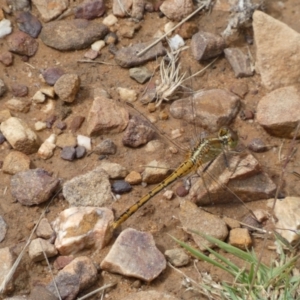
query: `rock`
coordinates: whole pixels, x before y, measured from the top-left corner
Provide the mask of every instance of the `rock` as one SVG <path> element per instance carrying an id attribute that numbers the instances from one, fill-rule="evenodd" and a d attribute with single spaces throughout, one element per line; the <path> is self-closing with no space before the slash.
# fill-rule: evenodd
<path id="1" fill-rule="evenodd" d="M 151 71 L 146 67 L 140 67 L 138 68 L 133 68 L 129 69 L 129 73 L 130 77 L 134 79 L 138 82 L 142 84 L 149 80 L 152 76 L 153 75 Z"/>
<path id="2" fill-rule="evenodd" d="M 185 45 L 185 43 L 182 37 L 177 34 L 176 35 L 170 38 L 168 44 L 169 42 L 169 45 L 172 51 L 175 51 L 179 49 Z"/>
<path id="3" fill-rule="evenodd" d="M 241 227 L 244 228 L 245 228 L 250 232 L 256 231 L 255 230 L 255 228 L 262 228 L 262 224 L 258 221 L 253 213 L 249 212 L 243 218 L 241 222 L 243 223 Z"/>
<path id="4" fill-rule="evenodd" d="M 240 202 L 241 201 L 246 202 L 267 199 L 273 196 L 276 190 L 276 186 L 269 176 L 263 172 L 261 167 L 255 157 L 250 154 L 235 155 L 232 151 L 225 152 L 226 160 L 222 154 L 217 157 L 205 172 L 201 172 L 201 178 L 192 178 L 192 186 L 188 195 L 188 199 L 200 205 L 208 205 L 220 203 L 232 203 L 236 201 Z"/>
<path id="5" fill-rule="evenodd" d="M 123 275 L 137 278 L 149 282 L 156 278 L 166 267 L 166 262 L 164 257 L 160 251 L 156 248 L 154 240 L 150 233 L 142 232 L 129 228 L 123 231 L 118 237 L 107 255 L 101 263 L 101 268 L 110 272 L 118 273 Z"/>
<path id="6" fill-rule="evenodd" d="M 256 47 L 256 62 L 255 64 L 256 70 L 261 76 L 262 83 L 267 89 L 272 90 L 281 87 L 299 83 L 300 71 L 298 67 L 300 60 L 300 34 L 289 27 L 285 24 L 258 10 L 253 13 L 253 24 L 254 36 Z"/>
<path id="7" fill-rule="evenodd" d="M 0 97 L 3 96 L 7 89 L 5 84 L 3 80 L 1 78 L 0 81 Z"/>
<path id="8" fill-rule="evenodd" d="M 135 33 L 140 27 L 134 26 L 132 25 L 134 24 L 124 24 L 123 26 L 118 29 L 118 35 L 124 38 L 127 38 L 132 39 L 134 37 Z"/>
<path id="9" fill-rule="evenodd" d="M 245 121 L 249 120 L 253 120 L 255 116 L 253 111 L 248 109 L 244 109 L 243 111 L 243 108 L 240 112 L 239 117 L 240 115 L 241 120 Z"/>
<path id="10" fill-rule="evenodd" d="M 145 0 L 133 0 L 132 5 L 131 17 L 134 19 L 138 20 L 142 20 L 143 19 L 145 4 Z"/>
<path id="11" fill-rule="evenodd" d="M 239 248 L 243 250 L 250 250 L 252 245 L 252 240 L 248 230 L 245 228 L 235 228 L 230 231 L 228 243 L 233 246 Z"/>
<path id="12" fill-rule="evenodd" d="M 71 262 L 55 276 L 54 280 L 58 289 L 61 299 L 66 299 L 71 300 L 76 299 L 77 294 L 81 291 L 90 287 L 96 282 L 97 278 L 97 270 L 95 266 L 90 258 L 85 256 L 81 256 L 76 258 Z M 53 281 L 47 285 L 47 289 L 53 294 L 56 295 L 56 288 Z"/>
<path id="13" fill-rule="evenodd" d="M 170 166 L 165 162 L 154 160 L 147 164 L 147 166 L 142 174 L 142 181 L 151 184 L 159 183 L 167 177 L 170 173 Z"/>
<path id="14" fill-rule="evenodd" d="M 190 232 L 189 229 L 192 229 L 200 232 L 214 237 L 223 241 L 225 240 L 228 234 L 228 230 L 226 224 L 222 219 L 199 208 L 193 203 L 189 201 L 185 201 L 181 203 L 180 208 L 179 218 L 184 230 L 191 235 L 201 251 L 205 251 L 207 247 L 214 247 L 214 245 L 199 235 Z"/>
<path id="15" fill-rule="evenodd" d="M 105 47 L 105 41 L 101 40 L 95 42 L 91 45 L 91 49 L 97 52 L 98 52 L 103 48 Z"/>
<path id="16" fill-rule="evenodd" d="M 2 53 L 0 53 L 0 62 L 2 62 L 5 66 L 9 66 L 12 65 L 13 61 L 13 57 L 11 53 L 11 52 L 6 51 L 2 51 Z"/>
<path id="17" fill-rule="evenodd" d="M 16 21 L 19 29 L 20 30 L 26 33 L 32 37 L 35 38 L 37 38 L 42 28 L 42 24 L 41 23 L 36 16 L 33 15 L 29 12 L 19 12 L 16 17 Z"/>
<path id="18" fill-rule="evenodd" d="M 22 99 L 13 98 L 9 100 L 5 103 L 5 106 L 12 111 L 27 113 L 30 109 L 30 107 L 31 103 L 29 101 Z"/>
<path id="19" fill-rule="evenodd" d="M 59 119 L 56 123 L 55 127 L 56 125 L 56 129 L 57 128 L 63 131 L 64 130 L 68 127 L 67 126 L 66 122 L 64 122 L 60 120 Z"/>
<path id="20" fill-rule="evenodd" d="M 48 200 L 59 185 L 59 180 L 51 177 L 49 173 L 42 169 L 38 168 L 31 170 L 20 172 L 12 176 L 10 185 L 11 189 L 11 193 L 13 197 L 17 200 L 23 205 L 29 206 L 42 203 Z"/>
<path id="21" fill-rule="evenodd" d="M 80 50 L 88 47 L 94 42 L 98 40 L 103 39 L 108 32 L 108 28 L 106 26 L 95 21 L 90 21 L 82 19 L 77 19 L 73 20 L 68 20 L 54 21 L 50 23 L 44 25 L 40 35 L 41 40 L 48 46 L 61 51 Z"/>
<path id="22" fill-rule="evenodd" d="M 61 270 L 62 269 L 71 262 L 74 258 L 74 256 L 72 255 L 68 256 L 58 256 L 55 260 L 53 264 L 53 267 L 58 270 Z"/>
<path id="23" fill-rule="evenodd" d="M 184 266 L 188 264 L 190 260 L 189 256 L 187 255 L 183 249 L 179 249 L 173 249 L 167 250 L 165 251 L 165 255 L 167 258 L 167 259 L 173 266 L 178 267 Z"/>
<path id="24" fill-rule="evenodd" d="M 252 76 L 254 71 L 254 65 L 252 68 L 251 63 L 249 56 L 245 55 L 239 48 L 226 48 L 224 51 L 225 56 L 234 71 L 235 77 L 239 78 Z"/>
<path id="25" fill-rule="evenodd" d="M 63 133 L 57 137 L 56 145 L 61 148 L 68 147 L 74 147 L 74 149 L 77 145 L 77 139 L 75 135 L 71 133 Z"/>
<path id="26" fill-rule="evenodd" d="M 141 174 L 135 171 L 132 171 L 125 177 L 125 181 L 129 183 L 131 185 L 136 185 L 141 183 L 142 182 L 142 178 Z"/>
<path id="27" fill-rule="evenodd" d="M 226 224 L 229 228 L 230 229 L 240 228 L 240 224 L 237 220 L 227 217 L 223 217 L 223 219 Z"/>
<path id="28" fill-rule="evenodd" d="M 28 87 L 25 85 L 20 84 L 16 83 L 14 83 L 11 85 L 11 89 L 13 96 L 18 97 L 23 97 L 27 96 L 28 92 Z"/>
<path id="29" fill-rule="evenodd" d="M 7 225 L 5 221 L 1 215 L 0 216 L 0 244 L 5 238 L 8 226 Z"/>
<path id="30" fill-rule="evenodd" d="M 104 14 L 106 10 L 105 5 L 103 0 L 88 0 L 77 6 L 74 13 L 75 17 L 75 18 L 91 20 L 92 19 L 100 17 Z"/>
<path id="31" fill-rule="evenodd" d="M 137 96 L 138 96 L 137 92 L 134 90 L 129 89 L 120 87 L 118 87 L 117 90 L 121 100 L 124 102 L 133 102 L 137 100 Z"/>
<path id="32" fill-rule="evenodd" d="M 280 201 L 277 200 L 274 210 L 275 215 L 279 221 L 276 224 L 276 228 L 281 228 L 275 230 L 291 244 L 296 244 L 299 240 L 300 236 L 297 233 L 299 229 L 300 224 L 300 220 L 299 215 L 300 217 L 299 197 L 287 197 Z M 274 199 L 270 199 L 268 204 L 269 208 L 273 206 Z"/>
<path id="33" fill-rule="evenodd" d="M 95 153 L 99 155 L 112 155 L 116 153 L 117 149 L 117 147 L 111 139 L 105 139 L 97 145 L 96 146 L 94 150 L 94 154 Z"/>
<path id="34" fill-rule="evenodd" d="M 99 54 L 98 52 L 91 49 L 90 49 L 84 54 L 84 58 L 86 58 L 92 60 L 96 59 L 99 55 Z"/>
<path id="35" fill-rule="evenodd" d="M 21 152 L 17 151 L 11 151 L 4 159 L 2 169 L 3 172 L 6 173 L 13 175 L 19 172 L 28 170 L 30 167 L 30 158 L 25 154 Z"/>
<path id="36" fill-rule="evenodd" d="M 29 256 L 31 259 L 31 260 L 35 262 L 40 261 L 45 259 L 44 254 L 44 252 L 47 258 L 52 257 L 56 255 L 58 253 L 55 247 L 49 242 L 45 240 L 40 238 L 37 238 L 32 240 L 29 246 L 28 253 L 29 251 Z"/>
<path id="37" fill-rule="evenodd" d="M 125 17 L 128 13 L 133 4 L 133 0 L 113 0 L 113 8 L 112 6 L 113 11 L 113 15 L 117 16 L 118 17 Z"/>
<path id="38" fill-rule="evenodd" d="M 42 87 L 39 91 L 45 95 L 51 98 L 54 98 L 55 96 L 55 92 L 54 87 L 50 86 L 50 87 L 48 86 L 46 87 Z"/>
<path id="39" fill-rule="evenodd" d="M 145 147 L 145 151 L 151 153 L 153 153 L 157 151 L 163 150 L 165 146 L 164 145 L 162 141 L 158 140 L 152 140 L 148 142 Z"/>
<path id="40" fill-rule="evenodd" d="M 266 131 L 271 134 L 280 137 L 289 138 L 293 138 L 295 134 L 297 126 L 300 120 L 300 116 L 298 112 L 300 108 L 300 103 L 299 88 L 296 86 L 290 86 L 277 89 L 264 96 L 259 102 L 257 106 L 257 111 L 256 118 L 258 123 L 263 126 Z M 296 139 L 300 137 L 300 132 L 297 133 Z"/>
<path id="41" fill-rule="evenodd" d="M 266 145 L 262 139 L 258 138 L 255 138 L 251 140 L 247 146 L 247 148 L 251 151 L 259 153 L 264 152 L 266 152 L 268 150 L 268 146 Z"/>
<path id="42" fill-rule="evenodd" d="M 217 56 L 221 54 L 223 51 L 226 45 L 225 40 L 221 37 L 217 35 L 207 32 L 199 31 L 199 32 L 193 35 L 192 37 L 191 44 L 191 48 L 192 54 L 196 60 L 200 61 L 202 60 L 206 60 Z"/>
<path id="43" fill-rule="evenodd" d="M 151 140 L 154 136 L 155 135 L 155 131 L 151 128 L 149 123 L 140 117 L 136 116 L 133 116 L 130 120 L 128 125 L 124 133 L 122 140 L 123 145 L 135 148 L 145 144 Z"/>
<path id="44" fill-rule="evenodd" d="M 128 123 L 129 119 L 129 115 L 128 111 L 124 108 L 118 105 L 113 101 L 105 97 L 101 96 L 102 97 L 97 96 L 95 97 L 88 115 L 87 123 L 87 132 L 90 136 L 94 135 L 98 135 L 108 133 L 117 133 L 123 131 L 126 127 Z"/>
<path id="45" fill-rule="evenodd" d="M 109 178 L 113 179 L 122 178 L 126 177 L 128 173 L 127 169 L 119 164 L 106 161 L 102 161 L 98 166 L 105 170 L 109 176 Z"/>
<path id="46" fill-rule="evenodd" d="M 0 123 L 1 123 L 7 120 L 11 117 L 10 111 L 7 109 L 3 110 L 0 110 Z"/>
<path id="47" fill-rule="evenodd" d="M 48 239 L 52 238 L 54 235 L 55 234 L 47 218 L 43 218 L 39 223 L 36 230 L 36 234 L 39 238 Z"/>
<path id="48" fill-rule="evenodd" d="M 79 159 L 85 156 L 86 152 L 86 148 L 83 146 L 77 146 L 75 149 L 75 156 L 78 160 Z"/>
<path id="49" fill-rule="evenodd" d="M 131 185 L 127 182 L 123 180 L 116 180 L 112 185 L 112 191 L 116 194 L 123 194 L 131 191 L 132 189 Z"/>
<path id="50" fill-rule="evenodd" d="M 4 247 L 6 248 L 0 248 L 0 266 L 1 264 L 0 273 L 0 278 L 1 286 L 4 282 L 4 280 L 11 269 L 15 260 L 15 257 L 9 247 Z M 13 285 L 12 280 L 5 285 L 3 293 L 10 292 L 13 290 Z"/>
<path id="51" fill-rule="evenodd" d="M 93 247 L 100 250 L 108 243 L 111 237 L 110 225 L 114 219 L 112 211 L 107 208 L 88 207 L 72 207 L 62 211 L 53 223 L 53 228 L 56 233 L 57 237 L 55 241 L 55 246 L 61 255 L 65 255 L 74 254 L 84 249 Z"/>
<path id="52" fill-rule="evenodd" d="M 61 15 L 61 13 L 67 9 L 69 4 L 67 0 L 51 0 L 50 4 L 48 0 L 32 0 L 33 3 L 36 7 L 41 15 L 42 18 L 44 22 L 48 22 L 54 19 L 60 15 Z"/>
<path id="53" fill-rule="evenodd" d="M 170 105 L 170 113 L 175 118 L 181 118 L 192 124 L 199 126 L 206 130 L 213 132 L 218 131 L 220 127 L 229 125 L 238 113 L 240 105 L 240 101 L 237 96 L 225 90 L 217 89 L 213 89 L 211 90 L 202 90 L 193 95 L 193 98 L 187 98 L 175 101 Z"/>
<path id="54" fill-rule="evenodd" d="M 193 35 L 197 33 L 199 29 L 198 30 L 198 26 L 194 23 L 188 21 L 183 24 L 177 29 L 174 31 L 178 34 L 184 39 L 191 39 Z"/>
<path id="55" fill-rule="evenodd" d="M 147 42 L 149 43 L 139 43 L 132 46 L 122 48 L 116 52 L 115 56 L 115 60 L 117 64 L 121 66 L 121 67 L 128 68 L 141 65 L 151 60 L 155 60 L 158 56 L 162 56 L 166 54 L 166 51 L 161 42 L 156 45 L 149 50 L 144 54 L 138 58 L 137 53 L 138 53 L 146 48 L 151 42 Z"/>
<path id="56" fill-rule="evenodd" d="M 86 136 L 80 135 L 78 135 L 77 138 L 77 145 L 80 146 L 84 147 L 87 150 L 91 150 L 91 138 Z"/>
<path id="57" fill-rule="evenodd" d="M 167 200 L 171 200 L 173 198 L 174 194 L 175 193 L 171 190 L 166 190 L 163 194 L 163 198 Z"/>
<path id="58" fill-rule="evenodd" d="M 42 103 L 44 103 L 46 101 L 46 97 L 45 94 L 44 94 L 40 91 L 38 91 L 33 95 L 32 100 L 33 102 L 37 104 Z"/>
<path id="59" fill-rule="evenodd" d="M 39 299 L 48 300 L 57 300 L 57 297 L 49 291 L 43 286 L 37 285 L 32 288 L 29 297 L 30 300 L 41 300 Z M 25 300 L 24 298 L 23 300 Z"/>
<path id="60" fill-rule="evenodd" d="M 30 57 L 34 55 L 38 49 L 38 42 L 30 36 L 27 34 L 21 31 L 17 31 L 8 36 L 7 41 L 8 47 L 11 52 L 21 55 L 29 56 Z"/>
<path id="61" fill-rule="evenodd" d="M 77 176 L 70 180 L 64 183 L 63 188 L 63 194 L 66 200 L 70 205 L 75 206 L 95 206 L 99 207 L 108 205 L 112 203 L 113 199 L 112 197 L 110 183 L 108 174 L 100 167 L 98 167 L 85 174 Z"/>
<path id="62" fill-rule="evenodd" d="M 179 298 L 173 296 L 166 293 L 162 293 L 154 290 L 150 290 L 146 291 L 140 291 L 136 293 L 131 293 L 126 297 L 121 300 L 139 300 L 143 299 L 152 300 L 179 300 Z"/>
<path id="63" fill-rule="evenodd" d="M 29 11 L 31 7 L 31 5 L 30 0 L 6 0 L 7 5 L 14 11 Z"/>
<path id="64" fill-rule="evenodd" d="M 238 82 L 237 84 L 233 84 L 230 88 L 230 91 L 235 94 L 241 98 L 244 98 L 245 96 L 249 91 L 248 84 L 244 82 Z"/>
<path id="65" fill-rule="evenodd" d="M 74 147 L 70 146 L 65 146 L 67 147 L 63 147 L 61 152 L 61 156 L 60 157 L 65 160 L 72 161 L 75 159 L 76 155 L 76 151 Z"/>
<path id="66" fill-rule="evenodd" d="M 0 22 L 0 38 L 2 38 L 8 35 L 12 32 L 11 21 L 7 19 L 2 19 Z"/>
<path id="67" fill-rule="evenodd" d="M 73 117 L 70 123 L 69 128 L 70 129 L 72 133 L 76 132 L 81 126 L 85 119 L 85 117 L 83 116 L 76 116 L 74 117 Z"/>
<path id="68" fill-rule="evenodd" d="M 53 67 L 51 67 L 42 72 L 42 75 L 46 82 L 48 84 L 52 86 L 53 86 L 60 77 L 65 74 L 63 70 L 59 68 Z"/>
<path id="69" fill-rule="evenodd" d="M 56 135 L 55 134 L 51 134 L 43 143 L 40 147 L 37 154 L 38 154 L 38 156 L 45 160 L 53 156 L 54 150 L 56 147 L 55 143 L 56 139 Z"/>
<path id="70" fill-rule="evenodd" d="M 162 13 L 168 18 L 175 21 L 180 21 L 184 18 L 186 17 L 194 11 L 194 6 L 192 1 L 190 0 L 180 0 L 176 1 L 172 0 L 165 0 L 159 8 Z"/>
<path id="71" fill-rule="evenodd" d="M 57 94 L 60 99 L 66 102 L 70 103 L 74 101 L 77 93 L 79 91 L 80 85 L 80 79 L 78 75 L 74 74 L 64 74 L 57 80 L 54 86 L 55 93 Z"/>
<path id="72" fill-rule="evenodd" d="M 15 117 L 12 117 L 1 123 L 0 128 L 1 131 L 7 140 L 14 149 L 26 154 L 30 154 L 36 152 L 38 147 L 38 138 L 35 133 L 31 130 L 25 122 Z"/>
<path id="73" fill-rule="evenodd" d="M 118 20 L 113 14 L 109 14 L 108 16 L 104 18 L 102 23 L 105 25 L 109 27 L 112 26 L 118 22 Z"/>
<path id="74" fill-rule="evenodd" d="M 104 40 L 107 45 L 116 44 L 117 44 L 118 40 L 118 36 L 113 32 L 108 33 L 105 37 Z"/>
<path id="75" fill-rule="evenodd" d="M 34 126 L 36 131 L 41 131 L 46 128 L 47 128 L 47 124 L 44 122 L 39 121 L 35 123 Z"/>

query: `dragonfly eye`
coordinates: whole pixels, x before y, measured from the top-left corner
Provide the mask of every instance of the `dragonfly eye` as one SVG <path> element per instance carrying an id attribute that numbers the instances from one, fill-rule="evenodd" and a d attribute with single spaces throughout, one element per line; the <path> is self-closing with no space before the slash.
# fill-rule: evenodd
<path id="1" fill-rule="evenodd" d="M 222 127 L 219 131 L 218 135 L 219 137 L 225 145 L 228 145 L 231 149 L 235 148 L 238 142 L 238 138 L 237 133 L 230 129 L 231 128 L 226 127 Z"/>

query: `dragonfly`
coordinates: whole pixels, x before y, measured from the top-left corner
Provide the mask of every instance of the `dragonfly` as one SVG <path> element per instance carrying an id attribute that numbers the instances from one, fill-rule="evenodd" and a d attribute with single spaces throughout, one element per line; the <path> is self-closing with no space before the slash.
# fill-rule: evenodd
<path id="1" fill-rule="evenodd" d="M 218 132 L 217 136 L 214 136 L 200 139 L 190 151 L 188 157 L 184 162 L 180 164 L 178 168 L 174 170 L 172 174 L 170 175 L 156 186 L 149 192 L 139 199 L 136 203 L 131 206 L 112 223 L 112 229 L 116 229 L 118 227 L 137 211 L 141 207 L 146 204 L 149 200 L 157 194 L 163 189 L 178 179 L 183 177 L 196 170 L 203 165 L 212 161 L 225 150 L 232 150 L 236 147 L 238 142 L 238 138 L 237 133 L 232 130 L 228 127 L 222 127 Z"/>

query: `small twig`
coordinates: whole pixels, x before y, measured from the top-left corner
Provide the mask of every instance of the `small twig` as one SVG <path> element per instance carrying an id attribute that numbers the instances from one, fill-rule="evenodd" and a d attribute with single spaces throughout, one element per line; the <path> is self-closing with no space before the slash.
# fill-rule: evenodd
<path id="1" fill-rule="evenodd" d="M 108 288 L 115 286 L 118 283 L 110 283 L 112 284 L 108 284 L 101 287 L 83 296 L 79 298 L 76 299 L 78 300 L 83 300 L 103 290 L 103 291 Z"/>
<path id="2" fill-rule="evenodd" d="M 210 5 L 211 1 L 212 0 L 209 0 L 208 3 L 209 4 L 204 4 L 199 7 L 192 13 L 180 22 L 166 33 L 151 44 L 144 49 L 140 51 L 137 55 L 139 57 L 146 53 L 146 52 L 157 44 L 171 33 L 177 28 L 187 21 L 196 14 L 202 9 L 205 7 Z"/>
<path id="3" fill-rule="evenodd" d="M 103 61 L 99 61 L 87 60 L 77 60 L 77 62 L 82 63 L 93 63 L 102 64 L 114 66 L 117 66 L 117 64 L 108 63 Z"/>

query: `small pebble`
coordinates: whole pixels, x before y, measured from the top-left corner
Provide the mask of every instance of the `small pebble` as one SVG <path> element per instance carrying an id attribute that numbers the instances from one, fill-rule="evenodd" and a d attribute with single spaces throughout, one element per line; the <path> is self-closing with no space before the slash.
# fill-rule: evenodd
<path id="1" fill-rule="evenodd" d="M 173 198 L 174 194 L 175 193 L 171 190 L 168 190 L 164 192 L 163 197 L 168 200 L 171 200 Z"/>
<path id="2" fill-rule="evenodd" d="M 112 14 L 108 15 L 108 16 L 104 18 L 102 23 L 107 26 L 108 26 L 108 27 L 113 25 L 117 23 L 118 21 L 117 17 L 116 17 Z"/>
<path id="3" fill-rule="evenodd" d="M 66 73 L 61 69 L 56 67 L 46 69 L 43 73 L 42 71 L 42 75 L 47 84 L 53 86 L 60 77 Z"/>
<path id="4" fill-rule="evenodd" d="M 251 140 L 247 147 L 248 147 L 249 150 L 257 153 L 264 152 L 268 150 L 268 148 L 263 141 L 259 138 L 255 138 Z"/>
<path id="5" fill-rule="evenodd" d="M 24 85 L 16 83 L 15 83 L 11 85 L 12 94 L 16 97 L 22 97 L 27 96 L 28 92 L 28 87 Z"/>
<path id="6" fill-rule="evenodd" d="M 76 158 L 79 159 L 83 157 L 84 157 L 84 156 L 86 153 L 86 148 L 82 146 L 77 146 L 75 150 L 76 150 Z"/>
<path id="7" fill-rule="evenodd" d="M 180 186 L 176 189 L 176 194 L 180 197 L 186 197 L 184 196 L 188 195 L 189 191 L 190 190 L 188 190 L 182 185 Z"/>
<path id="8" fill-rule="evenodd" d="M 47 128 L 50 129 L 51 129 L 57 118 L 57 116 L 53 115 L 50 116 L 45 120 Z"/>
<path id="9" fill-rule="evenodd" d="M 29 12 L 20 12 L 16 14 L 16 18 L 17 24 L 20 30 L 28 34 L 32 37 L 35 38 L 37 38 L 42 28 L 42 25 L 38 18 L 33 15 Z"/>
<path id="10" fill-rule="evenodd" d="M 90 20 L 100 17 L 105 13 L 106 9 L 104 2 L 104 0 L 95 0 L 91 1 L 85 1 L 81 4 L 76 7 L 75 12 L 75 18 L 81 19 L 85 19 Z"/>
<path id="11" fill-rule="evenodd" d="M 105 47 L 105 41 L 101 40 L 95 42 L 91 45 L 91 49 L 97 52 L 98 52 L 103 48 Z"/>
<path id="12" fill-rule="evenodd" d="M 32 100 L 33 102 L 38 104 L 39 103 L 44 103 L 46 101 L 46 97 L 41 91 L 37 91 L 32 98 Z"/>
<path id="13" fill-rule="evenodd" d="M 112 185 L 112 191 L 117 194 L 121 194 L 126 193 L 131 191 L 132 189 L 131 185 L 127 182 L 123 180 L 116 180 Z"/>
<path id="14" fill-rule="evenodd" d="M 77 144 L 78 146 L 82 146 L 85 147 L 86 150 L 91 150 L 91 138 L 86 136 L 80 135 L 78 135 L 77 138 Z"/>
<path id="15" fill-rule="evenodd" d="M 113 44 L 117 44 L 118 40 L 118 36 L 115 34 L 117 33 L 111 32 L 105 36 L 104 40 L 107 45 Z"/>
<path id="16" fill-rule="evenodd" d="M 77 131 L 81 126 L 85 119 L 85 117 L 81 116 L 75 116 L 71 121 L 70 125 L 69 126 L 70 129 L 73 133 Z"/>
<path id="17" fill-rule="evenodd" d="M 117 149 L 117 147 L 112 140 L 108 139 L 106 139 L 101 142 L 95 147 L 94 152 L 99 155 L 112 155 L 116 153 Z"/>
<path id="18" fill-rule="evenodd" d="M 6 140 L 3 134 L 0 132 L 0 145 L 4 143 Z"/>
<path id="19" fill-rule="evenodd" d="M 47 128 L 47 124 L 45 122 L 37 121 L 34 125 L 36 131 L 40 131 L 46 128 Z"/>
<path id="20" fill-rule="evenodd" d="M 0 53 L 0 62 L 2 62 L 5 66 L 9 66 L 12 65 L 13 61 L 13 56 L 11 52 L 7 51 L 2 51 L 4 52 Z"/>
<path id="21" fill-rule="evenodd" d="M 254 115 L 253 111 L 246 109 L 245 110 L 241 110 L 240 114 L 240 118 L 243 120 L 250 120 L 254 119 Z"/>
<path id="22" fill-rule="evenodd" d="M 84 57 L 88 59 L 93 60 L 97 58 L 99 54 L 98 51 L 97 51 L 90 49 L 84 54 Z"/>
<path id="23" fill-rule="evenodd" d="M 75 148 L 70 146 L 67 146 L 63 148 L 61 152 L 61 158 L 65 160 L 72 161 L 75 159 L 76 153 L 76 152 Z"/>
<path id="24" fill-rule="evenodd" d="M 65 130 L 67 127 L 67 126 L 66 122 L 60 120 L 56 123 L 56 127 L 61 130 Z"/>

